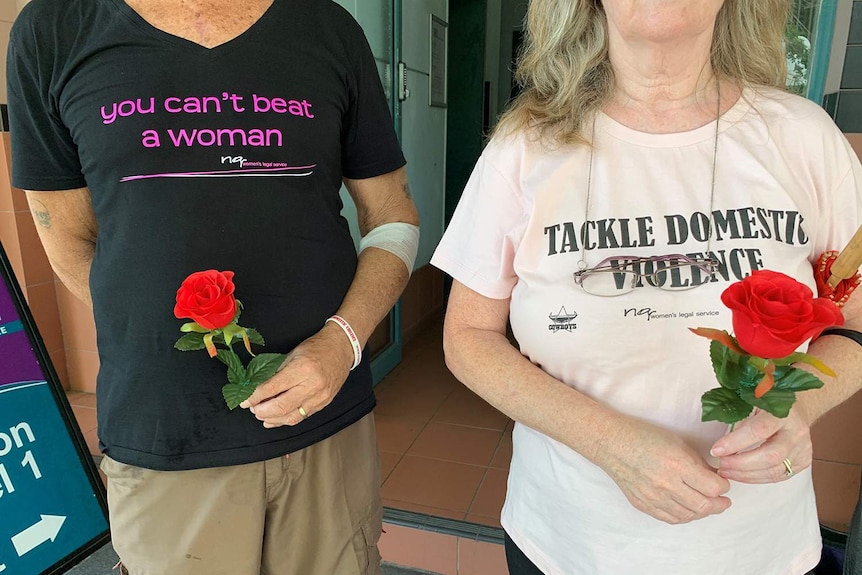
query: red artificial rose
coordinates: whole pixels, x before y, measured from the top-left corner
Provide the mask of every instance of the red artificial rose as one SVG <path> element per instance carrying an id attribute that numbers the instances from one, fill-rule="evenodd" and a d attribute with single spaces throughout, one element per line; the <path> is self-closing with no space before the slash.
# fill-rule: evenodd
<path id="1" fill-rule="evenodd" d="M 825 298 L 814 298 L 813 293 L 809 287 L 782 273 L 766 270 L 754 271 L 749 277 L 730 286 L 722 293 L 721 300 L 731 310 L 734 334 L 741 347 L 750 355 L 768 359 L 782 358 L 791 354 L 805 341 L 818 335 L 827 327 L 844 324 L 843 314 L 835 303 Z"/>
<path id="2" fill-rule="evenodd" d="M 231 323 L 236 314 L 236 301 L 234 296 L 233 271 L 220 272 L 215 270 L 207 270 L 190 274 L 182 283 L 177 292 L 174 313 L 178 319 L 189 318 L 208 330 L 220 329 Z"/>

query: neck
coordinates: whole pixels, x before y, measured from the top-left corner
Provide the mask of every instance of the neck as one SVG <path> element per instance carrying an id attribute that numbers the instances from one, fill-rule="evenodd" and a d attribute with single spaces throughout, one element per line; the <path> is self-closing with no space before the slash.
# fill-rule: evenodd
<path id="1" fill-rule="evenodd" d="M 270 6 L 274 0 L 246 0 L 240 3 L 233 0 L 125 0 L 127 4 L 151 25 L 167 33 L 180 37 L 208 48 L 212 48 L 235 38 L 250 28 Z"/>
<path id="2" fill-rule="evenodd" d="M 689 107 L 706 96 L 715 92 L 714 75 L 708 61 L 703 62 L 693 58 L 675 62 L 673 54 L 650 53 L 629 57 L 611 58 L 614 74 L 615 84 L 614 98 L 617 102 L 652 108 L 657 111 L 665 109 L 670 110 Z"/>
<path id="3" fill-rule="evenodd" d="M 624 39 L 611 27 L 609 39 L 609 55 L 614 74 L 614 91 L 605 111 L 612 117 L 633 128 L 651 132 L 661 132 L 691 129 L 714 120 L 716 116 L 718 84 L 710 63 L 712 37 L 710 33 L 658 42 L 645 40 L 631 41 Z M 722 100 L 726 101 L 733 89 L 721 85 Z"/>

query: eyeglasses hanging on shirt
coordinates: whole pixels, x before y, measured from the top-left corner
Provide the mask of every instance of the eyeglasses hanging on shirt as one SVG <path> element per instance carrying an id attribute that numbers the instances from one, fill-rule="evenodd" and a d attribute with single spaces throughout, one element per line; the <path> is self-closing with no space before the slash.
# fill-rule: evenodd
<path id="1" fill-rule="evenodd" d="M 601 261 L 596 266 L 573 272 L 574 282 L 590 294 L 605 297 L 612 297 L 626 294 L 641 286 L 646 285 L 668 291 L 683 291 L 692 289 L 710 281 L 712 274 L 716 272 L 720 264 L 717 259 L 705 257 L 691 257 L 681 254 L 670 254 L 661 256 L 648 257 L 626 256 L 611 256 Z"/>
<path id="2" fill-rule="evenodd" d="M 575 283 L 591 295 L 610 297 L 624 295 L 643 285 L 648 285 L 667 291 L 683 291 L 692 289 L 708 282 L 721 265 L 717 259 L 709 257 L 712 235 L 712 215 L 715 189 L 719 124 L 721 113 L 721 100 L 720 83 L 717 79 L 717 107 L 713 143 L 712 174 L 709 198 L 709 221 L 707 231 L 707 243 L 704 257 L 692 257 L 681 254 L 672 254 L 650 257 L 628 256 L 613 256 L 606 258 L 594 266 L 587 267 L 585 248 L 583 241 L 578 265 L 580 269 L 573 274 Z M 595 139 L 596 112 L 593 118 L 592 127 L 593 140 L 590 151 L 584 221 L 589 221 Z"/>

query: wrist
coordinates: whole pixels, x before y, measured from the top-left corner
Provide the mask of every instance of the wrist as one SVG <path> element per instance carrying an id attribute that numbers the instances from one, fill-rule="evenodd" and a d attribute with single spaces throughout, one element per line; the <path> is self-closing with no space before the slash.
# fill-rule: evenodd
<path id="1" fill-rule="evenodd" d="M 347 344 L 346 349 L 343 345 L 339 347 L 348 351 L 350 359 L 350 370 L 355 369 L 361 361 L 362 355 L 362 347 L 357 334 L 350 324 L 342 317 L 338 315 L 333 315 L 325 321 L 325 326 L 331 325 L 336 333 L 337 338 L 339 333 L 341 337 Z"/>

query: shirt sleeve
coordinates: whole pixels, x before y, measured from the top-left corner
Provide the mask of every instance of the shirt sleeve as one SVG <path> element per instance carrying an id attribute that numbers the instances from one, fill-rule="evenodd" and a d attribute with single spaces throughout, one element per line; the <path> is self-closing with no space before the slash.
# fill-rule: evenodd
<path id="1" fill-rule="evenodd" d="M 842 134 L 838 133 L 836 128 L 838 142 L 835 148 L 835 157 L 841 161 L 835 163 L 841 168 L 834 171 L 835 175 L 827 188 L 827 195 L 818 199 L 821 208 L 815 245 L 814 257 L 828 250 L 840 251 L 846 246 L 862 223 L 862 165 L 856 153 Z"/>
<path id="2" fill-rule="evenodd" d="M 405 165 L 406 161 L 401 151 L 386 98 L 372 51 L 364 34 L 358 24 L 351 19 L 350 24 L 354 39 L 351 55 L 353 61 L 349 108 L 344 119 L 342 138 L 342 170 L 344 176 L 353 179 L 364 179 L 389 173 Z"/>
<path id="3" fill-rule="evenodd" d="M 29 12 L 20 16 L 12 35 L 7 55 L 7 86 L 12 162 L 12 184 L 18 188 L 30 190 L 63 190 L 80 188 L 86 186 L 78 155 L 77 148 L 69 131 L 62 121 L 52 80 L 56 54 L 54 49 L 49 42 L 36 42 L 35 36 L 22 34 L 31 30 Z"/>
<path id="4" fill-rule="evenodd" d="M 431 264 L 446 272 L 462 284 L 486 297 L 494 299 L 505 299 L 511 296 L 512 291 L 518 280 L 514 267 L 514 260 L 528 217 L 521 197 L 512 182 L 483 155 L 477 163 L 467 184 L 451 221 L 431 260 Z"/>

